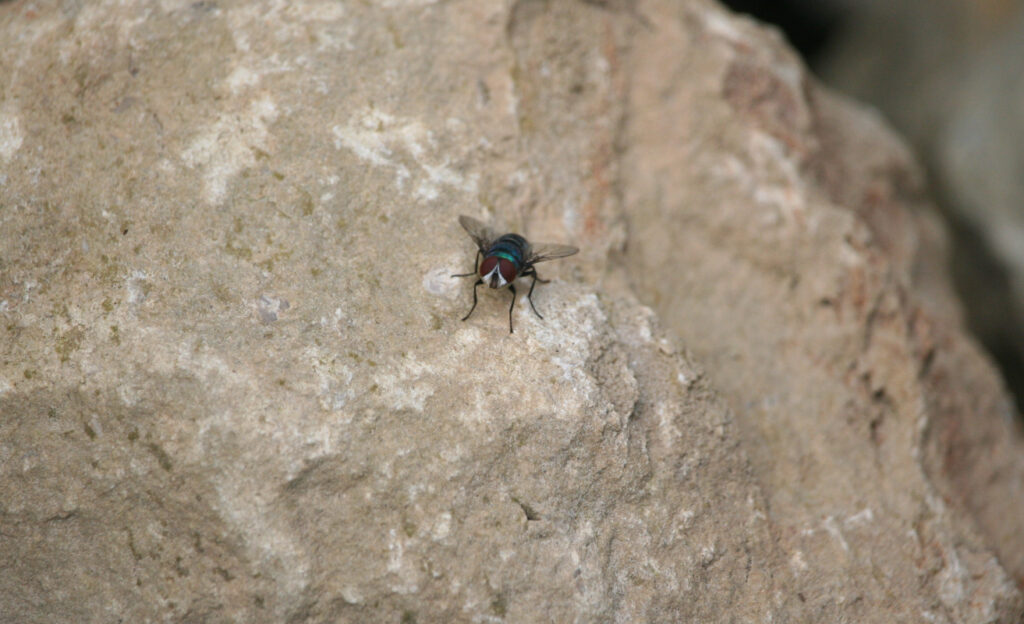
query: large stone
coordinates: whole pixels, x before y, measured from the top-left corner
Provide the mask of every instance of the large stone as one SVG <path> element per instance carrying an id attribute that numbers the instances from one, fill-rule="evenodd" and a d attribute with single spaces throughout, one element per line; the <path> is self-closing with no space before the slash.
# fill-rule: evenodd
<path id="1" fill-rule="evenodd" d="M 101 4 L 53 7 L 0 4 L 0 164 L 3 168 L 0 240 L 0 615 L 8 621 L 417 621 L 875 621 L 1016 622 L 1024 606 L 1014 580 L 1021 551 L 1021 443 L 995 376 L 960 331 L 956 307 L 934 263 L 942 243 L 907 152 L 875 120 L 813 86 L 779 38 L 706 2 L 466 2 Z M 469 269 L 475 249 L 455 219 L 464 212 L 540 239 L 580 245 L 579 257 L 539 266 L 538 320 L 521 297 L 507 332 L 508 293 L 485 292 L 469 321 L 470 283 L 448 277 Z"/>
<path id="2" fill-rule="evenodd" d="M 935 596 L 955 621 L 979 616 L 955 597 L 986 595 L 996 605 L 1004 589 L 975 591 L 962 582 L 968 576 L 1000 578 L 1004 572 L 985 548 L 991 546 L 1014 577 L 1024 579 L 1024 469 L 1020 434 L 1011 404 L 987 360 L 958 328 L 958 308 L 943 274 L 943 242 L 934 212 L 924 198 L 921 174 L 906 150 L 879 122 L 811 84 L 790 54 L 743 22 L 731 22 L 703 65 L 695 67 L 693 56 L 667 53 L 664 41 L 635 46 L 628 145 L 621 172 L 632 240 L 625 257 L 628 281 L 707 366 L 714 382 L 733 407 L 786 552 L 792 553 L 806 594 L 829 622 L 856 612 L 858 622 L 933 617 Z M 684 65 L 708 84 L 670 89 L 656 83 L 660 74 L 681 72 Z M 897 586 L 905 589 L 889 617 L 859 609 L 888 602 Z M 982 528 L 980 536 L 946 508 L 951 502 Z M 911 557 L 915 565 L 885 563 L 896 551 Z"/>
<path id="3" fill-rule="evenodd" d="M 1005 378 L 1018 397 L 1018 406 L 1024 406 L 1024 259 L 1024 106 L 1024 80 L 1019 61 L 1024 53 L 1024 3 L 1020 0 L 910 0 L 899 3 L 846 2 L 851 25 L 834 44 L 819 69 L 830 84 L 878 107 L 919 151 L 932 179 L 934 191 L 951 223 L 953 236 L 953 276 L 964 303 L 968 324 L 1000 363 Z"/>

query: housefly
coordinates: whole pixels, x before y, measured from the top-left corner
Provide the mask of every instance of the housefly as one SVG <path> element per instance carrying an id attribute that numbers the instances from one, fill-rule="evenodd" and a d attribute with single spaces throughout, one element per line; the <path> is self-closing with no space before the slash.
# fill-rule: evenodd
<path id="1" fill-rule="evenodd" d="M 528 301 L 535 314 L 542 320 L 532 301 L 532 292 L 537 282 L 546 283 L 551 280 L 540 280 L 533 265 L 541 262 L 570 256 L 580 251 L 576 247 L 565 245 L 537 243 L 532 244 L 523 237 L 514 233 L 500 235 L 494 230 L 476 219 L 463 215 L 457 220 L 478 246 L 474 272 L 452 275 L 458 277 L 478 276 L 473 288 L 473 305 L 462 321 L 468 320 L 477 305 L 477 287 L 483 283 L 495 289 L 508 287 L 513 296 L 509 311 L 510 333 L 513 333 L 512 314 L 516 298 L 516 292 L 513 282 L 520 276 L 533 278 L 528 294 Z"/>

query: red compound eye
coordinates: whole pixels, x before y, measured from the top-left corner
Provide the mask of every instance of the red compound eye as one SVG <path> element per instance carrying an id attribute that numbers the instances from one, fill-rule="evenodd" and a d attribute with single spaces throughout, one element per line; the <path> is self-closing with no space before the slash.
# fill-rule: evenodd
<path id="1" fill-rule="evenodd" d="M 492 272 L 497 264 L 498 264 L 499 258 L 492 256 L 484 259 L 480 266 L 479 273 L 481 277 L 485 277 Z"/>
<path id="2" fill-rule="evenodd" d="M 513 263 L 505 259 L 499 259 L 499 270 L 502 276 L 507 283 L 511 283 L 515 280 L 517 273 L 516 269 Z"/>

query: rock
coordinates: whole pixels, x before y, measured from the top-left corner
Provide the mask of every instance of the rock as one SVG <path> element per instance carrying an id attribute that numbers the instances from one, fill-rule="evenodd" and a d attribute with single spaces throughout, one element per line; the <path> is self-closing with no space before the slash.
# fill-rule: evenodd
<path id="1" fill-rule="evenodd" d="M 1024 118 L 1019 105 L 1024 89 L 1017 63 L 1024 51 L 1024 2 L 941 0 L 932 3 L 915 0 L 891 6 L 848 3 L 852 25 L 819 67 L 827 82 L 878 107 L 916 147 L 933 180 L 933 189 L 949 220 L 953 237 L 952 271 L 971 329 L 996 357 L 1012 391 L 1018 395 L 1018 408 L 1024 405 L 1024 284 L 1024 178 L 1020 173 L 1024 164 Z"/>
<path id="2" fill-rule="evenodd" d="M 0 404 L 0 613 L 13 621 L 451 622 L 456 621 L 1016 621 L 1024 602 L 1010 575 L 1021 540 L 1008 518 L 1019 510 L 1020 436 L 1000 417 L 1009 407 L 988 364 L 964 337 L 943 276 L 933 268 L 942 243 L 907 152 L 876 121 L 814 86 L 776 36 L 704 2 L 393 2 L 368 4 L 130 3 L 47 9 L 3 4 L 1 159 L 3 166 Z M 519 297 L 512 335 L 506 332 L 508 294 L 485 292 L 469 321 L 470 284 L 446 276 L 467 270 L 475 250 L 455 219 L 468 213 L 539 240 L 579 244 L 580 256 L 539 266 L 538 320 Z"/>
<path id="3" fill-rule="evenodd" d="M 875 118 L 852 108 L 808 81 L 792 54 L 742 22 L 732 21 L 707 43 L 720 51 L 702 64 L 652 38 L 634 46 L 630 121 L 622 167 L 631 242 L 625 257 L 628 284 L 694 352 L 732 407 L 785 550 L 792 554 L 801 590 L 821 620 L 885 621 L 939 617 L 966 622 L 1020 613 L 1020 599 L 987 544 L 1017 581 L 1024 579 L 1021 438 L 1011 404 L 990 364 L 959 328 L 959 311 L 942 273 L 943 242 L 935 214 L 925 200 L 921 174 L 904 147 Z M 706 87 L 657 85 L 658 75 L 677 75 L 684 69 L 703 78 Z M 981 535 L 956 518 L 961 512 L 979 524 Z M 915 563 L 891 565 L 897 550 L 911 557 Z M 983 598 L 984 608 L 961 602 L 966 595 Z M 865 606 L 884 604 L 893 610 L 883 616 Z"/>

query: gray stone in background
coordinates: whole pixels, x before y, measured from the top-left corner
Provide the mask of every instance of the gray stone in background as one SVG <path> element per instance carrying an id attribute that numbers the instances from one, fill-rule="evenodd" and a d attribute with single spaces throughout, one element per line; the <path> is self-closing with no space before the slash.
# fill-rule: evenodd
<path id="1" fill-rule="evenodd" d="M 0 167 L 0 336 L 0 613 L 7 621 L 508 622 L 559 621 L 877 621 L 1016 622 L 1024 606 L 1019 590 L 1021 442 L 994 374 L 963 336 L 941 271 L 941 233 L 920 197 L 919 175 L 902 146 L 872 119 L 815 87 L 779 38 L 708 3 L 391 2 L 377 3 L 0 5 Z M 454 218 L 469 213 L 540 239 L 579 244 L 580 256 L 539 267 L 552 280 L 533 295 L 545 321 L 517 304 L 515 335 L 505 332 L 507 293 L 486 293 L 468 322 L 469 284 L 447 277 L 469 267 L 474 249 Z"/>
<path id="2" fill-rule="evenodd" d="M 958 216 L 980 233 L 990 253 L 1008 269 L 1009 287 L 1007 306 L 997 311 L 981 312 L 982 328 L 1008 339 L 1020 358 L 1024 359 L 1024 207 L 1024 74 L 1021 70 L 1020 59 L 1024 58 L 1024 10 L 992 45 L 971 59 L 951 100 L 949 110 L 936 139 L 936 170 Z M 982 276 L 981 284 L 992 285 L 991 276 Z"/>
<path id="3" fill-rule="evenodd" d="M 1020 61 L 1024 56 L 1024 4 L 1018 0 L 915 0 L 899 3 L 843 2 L 851 24 L 819 65 L 820 72 L 829 83 L 880 108 L 919 151 L 933 180 L 933 188 L 952 223 L 955 246 L 953 273 L 973 330 L 1002 361 L 1010 384 L 1018 395 L 1024 391 L 1024 153 L 1024 76 Z"/>

